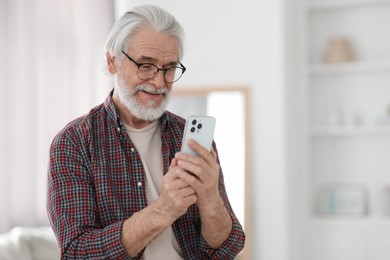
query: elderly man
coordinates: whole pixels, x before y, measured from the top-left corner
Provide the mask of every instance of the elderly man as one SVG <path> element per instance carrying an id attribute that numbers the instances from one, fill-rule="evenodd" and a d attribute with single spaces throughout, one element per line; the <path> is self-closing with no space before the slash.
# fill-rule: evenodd
<path id="1" fill-rule="evenodd" d="M 151 5 L 137 6 L 123 15 L 113 28 L 105 44 L 107 69 L 114 79 L 114 89 L 103 104 L 94 108 L 88 114 L 69 123 L 55 138 L 51 146 L 48 176 L 48 197 L 47 204 L 50 221 L 60 246 L 63 259 L 233 259 L 244 247 L 245 235 L 228 201 L 215 143 L 211 152 L 202 147 L 194 141 L 189 142 L 190 147 L 201 156 L 195 157 L 180 151 L 185 120 L 167 111 L 166 107 L 173 83 L 179 79 L 186 70 L 181 61 L 183 53 L 183 30 L 174 17 L 162 9 Z"/>

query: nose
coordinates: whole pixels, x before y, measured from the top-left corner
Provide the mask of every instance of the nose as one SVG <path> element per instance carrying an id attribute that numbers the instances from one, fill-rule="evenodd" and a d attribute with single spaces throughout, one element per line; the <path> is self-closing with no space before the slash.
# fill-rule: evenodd
<path id="1" fill-rule="evenodd" d="M 155 76 L 151 79 L 150 80 L 151 83 L 155 85 L 155 86 L 159 88 L 167 86 L 166 85 L 164 71 L 162 70 L 158 70 Z"/>

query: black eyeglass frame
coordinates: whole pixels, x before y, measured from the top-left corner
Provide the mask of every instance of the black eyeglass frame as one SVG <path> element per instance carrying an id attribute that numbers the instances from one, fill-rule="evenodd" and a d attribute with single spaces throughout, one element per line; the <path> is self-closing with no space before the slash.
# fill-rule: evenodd
<path id="1" fill-rule="evenodd" d="M 173 66 L 174 67 L 165 68 L 167 69 L 157 67 L 155 64 L 149 63 L 138 63 L 122 50 L 122 53 L 132 62 L 138 67 L 137 74 L 138 78 L 142 80 L 148 80 L 153 78 L 157 75 L 159 71 L 162 71 L 163 73 L 165 82 L 169 83 L 173 83 L 179 80 L 182 76 L 186 70 L 186 68 L 180 61 L 179 63 L 181 67 Z M 139 69 L 139 68 L 144 65 L 154 66 L 157 70 L 153 77 L 143 79 L 138 75 Z M 172 81 L 167 81 L 165 76 L 167 71 L 168 71 L 174 68 L 177 69 L 181 69 L 182 71 L 181 75 L 176 80 Z"/>

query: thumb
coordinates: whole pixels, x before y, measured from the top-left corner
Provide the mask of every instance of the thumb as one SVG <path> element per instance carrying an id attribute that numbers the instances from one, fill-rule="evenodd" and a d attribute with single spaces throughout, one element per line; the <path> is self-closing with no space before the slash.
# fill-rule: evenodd
<path id="1" fill-rule="evenodd" d="M 169 169 L 173 169 L 172 168 L 177 166 L 178 165 L 177 161 L 178 163 L 178 159 L 174 158 L 173 158 L 170 165 Z"/>

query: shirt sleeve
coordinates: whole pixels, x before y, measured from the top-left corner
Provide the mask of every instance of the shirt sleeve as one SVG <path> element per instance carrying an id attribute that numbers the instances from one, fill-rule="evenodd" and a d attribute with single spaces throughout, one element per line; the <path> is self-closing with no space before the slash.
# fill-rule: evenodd
<path id="1" fill-rule="evenodd" d="M 121 242 L 121 232 L 124 220 L 118 221 L 103 227 L 98 218 L 97 210 L 97 205 L 92 176 L 88 164 L 88 156 L 87 152 L 83 152 L 83 148 L 74 141 L 69 133 L 63 132 L 55 138 L 50 149 L 50 158 L 48 170 L 47 206 L 49 219 L 58 242 L 61 249 L 61 259 L 129 259 L 126 254 Z"/>
<path id="2" fill-rule="evenodd" d="M 228 238 L 219 248 L 215 249 L 211 248 L 207 243 L 205 239 L 201 235 L 200 242 L 201 250 L 207 255 L 209 259 L 216 259 L 214 260 L 223 259 L 234 259 L 244 247 L 245 235 L 239 222 L 233 219 L 232 230 Z"/>

